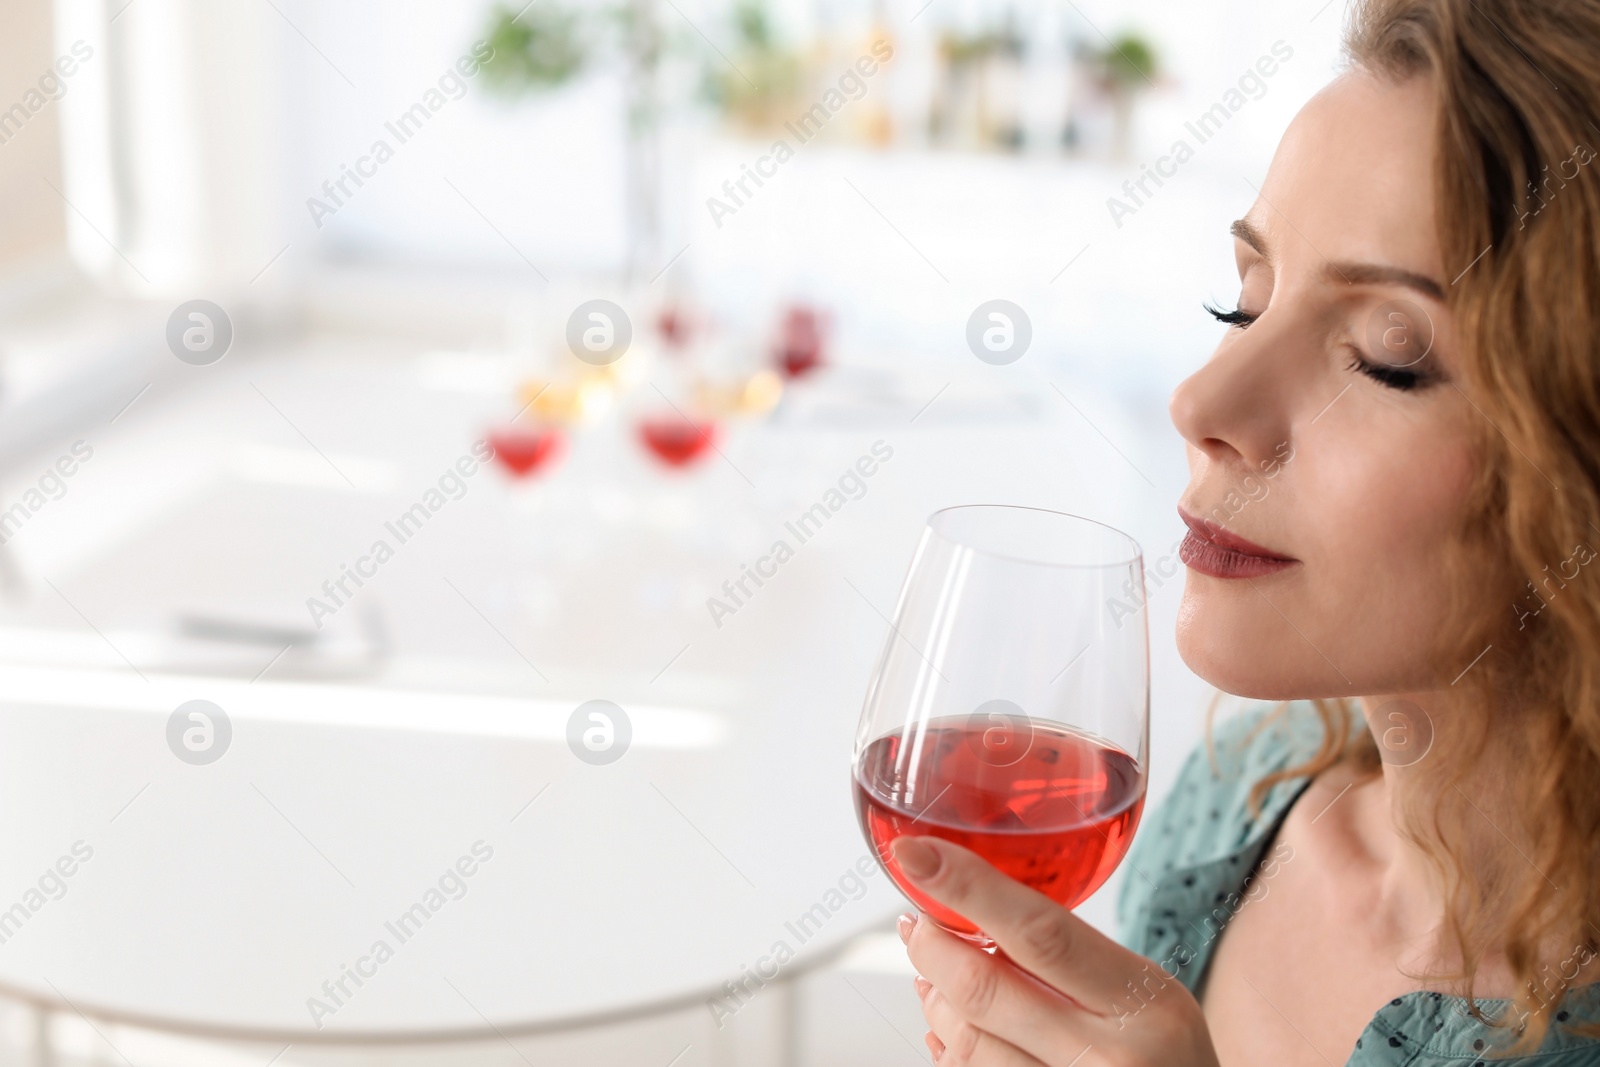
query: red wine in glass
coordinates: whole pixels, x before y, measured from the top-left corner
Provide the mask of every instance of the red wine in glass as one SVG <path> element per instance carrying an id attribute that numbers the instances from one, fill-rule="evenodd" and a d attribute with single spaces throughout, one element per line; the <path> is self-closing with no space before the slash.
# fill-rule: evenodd
<path id="1" fill-rule="evenodd" d="M 1003 873 L 1070 909 L 1089 897 L 1109 876 L 1128 851 L 1143 808 L 1144 780 L 1134 759 L 1114 746 L 1051 722 L 989 723 L 932 720 L 919 740 L 923 752 L 913 777 L 906 775 L 900 734 L 890 734 L 871 743 L 857 765 L 855 786 L 856 809 L 863 831 L 892 879 L 917 907 L 951 931 L 976 940 L 981 932 L 966 919 L 922 894 L 905 879 L 891 853 L 891 842 L 905 834 L 936 836 L 974 851 Z"/>
<path id="2" fill-rule="evenodd" d="M 1087 518 L 1025 507 L 972 504 L 945 509 L 931 516 L 912 559 L 864 704 L 854 755 L 853 796 L 863 832 L 888 875 L 915 906 L 944 928 L 986 948 L 995 945 L 975 924 L 922 894 L 904 875 L 889 848 L 902 835 L 934 836 L 968 848 L 999 871 L 1070 909 L 1100 888 L 1126 855 L 1142 812 L 1147 780 L 1149 667 L 1141 550 L 1128 535 Z"/>
<path id="3" fill-rule="evenodd" d="M 536 473 L 558 455 L 563 445 L 563 436 L 559 430 L 511 426 L 491 431 L 486 437 L 494 452 L 494 458 L 515 477 L 522 478 Z"/>
<path id="4" fill-rule="evenodd" d="M 687 466 L 701 457 L 715 443 L 717 428 L 715 422 L 690 420 L 676 415 L 670 415 L 645 420 L 639 424 L 638 431 L 641 440 L 651 452 L 668 465 L 676 467 Z"/>

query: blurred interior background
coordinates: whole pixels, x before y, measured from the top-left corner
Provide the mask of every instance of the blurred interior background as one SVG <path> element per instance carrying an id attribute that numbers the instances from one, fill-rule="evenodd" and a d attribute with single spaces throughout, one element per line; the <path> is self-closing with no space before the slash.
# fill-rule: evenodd
<path id="1" fill-rule="evenodd" d="M 14 931 L 0 918 L 0 1051 L 14 1063 L 262 1064 L 387 1063 L 879 1064 L 925 1060 L 921 1020 L 891 919 L 903 905 L 879 874 L 846 877 L 864 851 L 848 799 L 849 753 L 859 703 L 923 519 L 940 506 L 987 501 L 1060 508 L 1120 526 L 1144 545 L 1153 658 L 1152 801 L 1200 734 L 1207 693 L 1172 650 L 1184 452 L 1164 413 L 1167 394 L 1211 351 L 1221 330 L 1200 308 L 1237 294 L 1227 222 L 1247 211 L 1284 125 L 1337 67 L 1342 3 L 1148 0 L 538 0 L 525 6 L 462 0 L 8 0 L 0 54 L 0 769 L 0 904 L 24 902 Z M 338 986 L 391 918 L 482 838 L 497 857 L 378 977 Z M 588 699 L 611 699 L 633 715 L 633 751 L 603 768 L 574 759 L 561 733 L 568 710 Z M 161 733 L 172 708 L 197 698 L 228 710 L 234 747 L 213 766 L 189 766 Z M 968 343 L 968 318 L 996 298 L 1022 309 L 1032 338 L 1014 363 L 986 363 Z M 737 585 L 792 521 L 837 488 L 846 499 L 765 583 Z M 575 358 L 568 331 L 590 301 L 606 301 L 627 353 L 601 366 Z M 81 838 L 96 855 L 39 909 L 25 894 Z M 1121 872 L 1079 912 L 1110 931 Z M 802 941 L 787 924 L 822 903 L 827 927 Z M 857 487 L 840 476 L 884 448 L 893 455 Z M 781 940 L 796 958 L 763 965 Z"/>

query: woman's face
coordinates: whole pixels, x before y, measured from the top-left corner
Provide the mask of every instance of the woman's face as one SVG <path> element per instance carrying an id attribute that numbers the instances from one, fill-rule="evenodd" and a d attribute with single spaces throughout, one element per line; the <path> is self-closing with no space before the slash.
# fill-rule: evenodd
<path id="1" fill-rule="evenodd" d="M 1193 670 L 1223 691 L 1264 700 L 1395 693 L 1422 690 L 1450 665 L 1435 663 L 1448 590 L 1442 547 L 1452 536 L 1475 466 L 1469 437 L 1478 414 L 1457 384 L 1454 327 L 1443 299 L 1449 287 L 1434 229 L 1432 88 L 1425 78 L 1398 84 L 1357 71 L 1340 77 L 1305 106 L 1288 129 L 1250 212 L 1232 227 L 1242 291 L 1228 330 L 1209 362 L 1179 386 L 1169 403 L 1173 421 L 1188 443 L 1190 482 L 1178 505 L 1192 531 L 1182 550 L 1188 570 L 1177 630 L 1180 653 Z"/>

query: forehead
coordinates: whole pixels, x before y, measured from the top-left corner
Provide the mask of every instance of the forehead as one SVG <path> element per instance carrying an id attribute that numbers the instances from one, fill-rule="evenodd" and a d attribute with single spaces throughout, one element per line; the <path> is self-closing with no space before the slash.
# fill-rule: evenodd
<path id="1" fill-rule="evenodd" d="M 1307 256 L 1306 266 L 1320 266 L 1322 260 L 1378 262 L 1437 276 L 1441 260 L 1434 223 L 1435 110 L 1431 81 L 1421 76 L 1397 83 L 1360 70 L 1343 74 L 1307 103 L 1285 133 L 1248 220 L 1268 238 L 1275 256 L 1290 265 Z"/>

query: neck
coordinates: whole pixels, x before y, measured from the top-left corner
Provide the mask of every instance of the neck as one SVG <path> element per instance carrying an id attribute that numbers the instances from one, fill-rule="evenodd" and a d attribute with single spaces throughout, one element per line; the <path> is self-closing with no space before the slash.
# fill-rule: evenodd
<path id="1" fill-rule="evenodd" d="M 1491 739 L 1473 773 L 1457 785 L 1444 780 L 1445 761 L 1462 758 L 1468 739 L 1450 733 L 1464 718 L 1446 693 L 1426 692 L 1362 698 L 1358 703 L 1383 760 L 1380 774 L 1353 783 L 1340 803 L 1350 805 L 1344 821 L 1374 873 L 1373 919 L 1395 932 L 1396 944 L 1404 946 L 1402 966 L 1413 973 L 1453 973 L 1462 963 L 1445 933 L 1446 890 L 1441 869 L 1405 828 L 1428 826 L 1436 803 L 1455 813 L 1445 832 L 1457 854 L 1465 858 L 1468 876 L 1478 885 L 1501 884 L 1508 876 L 1522 878 L 1535 869 L 1524 851 L 1526 816 L 1506 787 L 1527 770 L 1519 765 L 1513 745 Z M 1511 998 L 1518 983 L 1499 945 L 1491 945 L 1477 967 L 1474 989 L 1478 996 Z M 1600 961 L 1585 953 L 1574 963 L 1575 946 L 1553 941 L 1540 952 L 1554 974 L 1578 975 L 1577 982 L 1600 980 Z"/>

